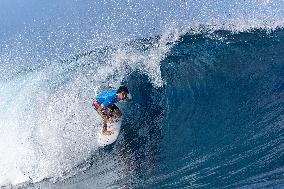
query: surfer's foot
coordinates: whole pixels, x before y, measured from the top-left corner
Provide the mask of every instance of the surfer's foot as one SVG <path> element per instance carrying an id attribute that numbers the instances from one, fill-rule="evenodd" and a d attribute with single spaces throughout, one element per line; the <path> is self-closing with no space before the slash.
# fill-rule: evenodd
<path id="1" fill-rule="evenodd" d="M 103 135 L 111 135 L 113 133 L 110 131 L 104 130 L 102 131 Z"/>

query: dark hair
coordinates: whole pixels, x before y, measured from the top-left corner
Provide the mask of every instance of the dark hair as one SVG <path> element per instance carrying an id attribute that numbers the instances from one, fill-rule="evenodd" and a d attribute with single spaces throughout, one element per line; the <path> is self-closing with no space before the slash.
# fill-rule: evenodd
<path id="1" fill-rule="evenodd" d="M 129 94 L 128 88 L 125 86 L 120 86 L 117 91 L 117 93 L 125 92 L 125 93 Z"/>

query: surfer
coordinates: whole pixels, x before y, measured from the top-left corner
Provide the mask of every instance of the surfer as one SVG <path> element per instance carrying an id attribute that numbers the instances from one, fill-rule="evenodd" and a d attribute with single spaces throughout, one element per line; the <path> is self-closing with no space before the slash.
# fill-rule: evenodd
<path id="1" fill-rule="evenodd" d="M 126 86 L 121 86 L 117 89 L 114 89 L 109 91 L 105 91 L 97 95 L 94 100 L 92 105 L 94 106 L 98 113 L 103 119 L 103 131 L 102 131 L 104 135 L 110 135 L 113 133 L 112 132 L 107 130 L 107 123 L 113 123 L 115 119 L 116 119 L 122 116 L 122 111 L 121 113 L 120 109 L 114 104 L 122 100 L 128 99 L 127 98 L 127 94 L 129 94 L 128 89 Z"/>

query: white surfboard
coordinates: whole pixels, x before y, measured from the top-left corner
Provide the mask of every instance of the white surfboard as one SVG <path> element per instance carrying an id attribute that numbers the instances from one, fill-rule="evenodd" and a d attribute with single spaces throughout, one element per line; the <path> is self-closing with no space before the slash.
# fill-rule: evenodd
<path id="1" fill-rule="evenodd" d="M 112 134 L 110 135 L 103 135 L 102 131 L 103 129 L 103 125 L 102 127 L 99 131 L 98 135 L 97 136 L 97 141 L 100 146 L 105 146 L 111 144 L 117 140 L 120 130 L 121 126 L 121 118 L 119 119 L 115 122 L 110 124 L 107 124 L 107 130 L 112 132 Z"/>

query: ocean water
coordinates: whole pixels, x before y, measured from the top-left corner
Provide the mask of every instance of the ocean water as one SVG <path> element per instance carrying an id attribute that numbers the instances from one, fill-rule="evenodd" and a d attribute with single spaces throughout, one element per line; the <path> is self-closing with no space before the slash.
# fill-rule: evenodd
<path id="1" fill-rule="evenodd" d="M 284 29 L 284 1 L 248 1 L 244 2 L 232 1 L 187 1 L 136 1 L 119 2 L 63 1 L 40 4 L 32 0 L 26 3 L 19 1 L 12 2 L 1 1 L 0 68 L 0 188 L 48 189 L 127 188 L 284 188 Z M 120 134 L 116 142 L 106 147 L 98 146 L 97 135 L 101 127 L 101 121 L 91 106 L 93 97 L 102 90 L 118 87 L 122 84 L 128 86 L 133 101 L 118 103 L 124 115 Z"/>

